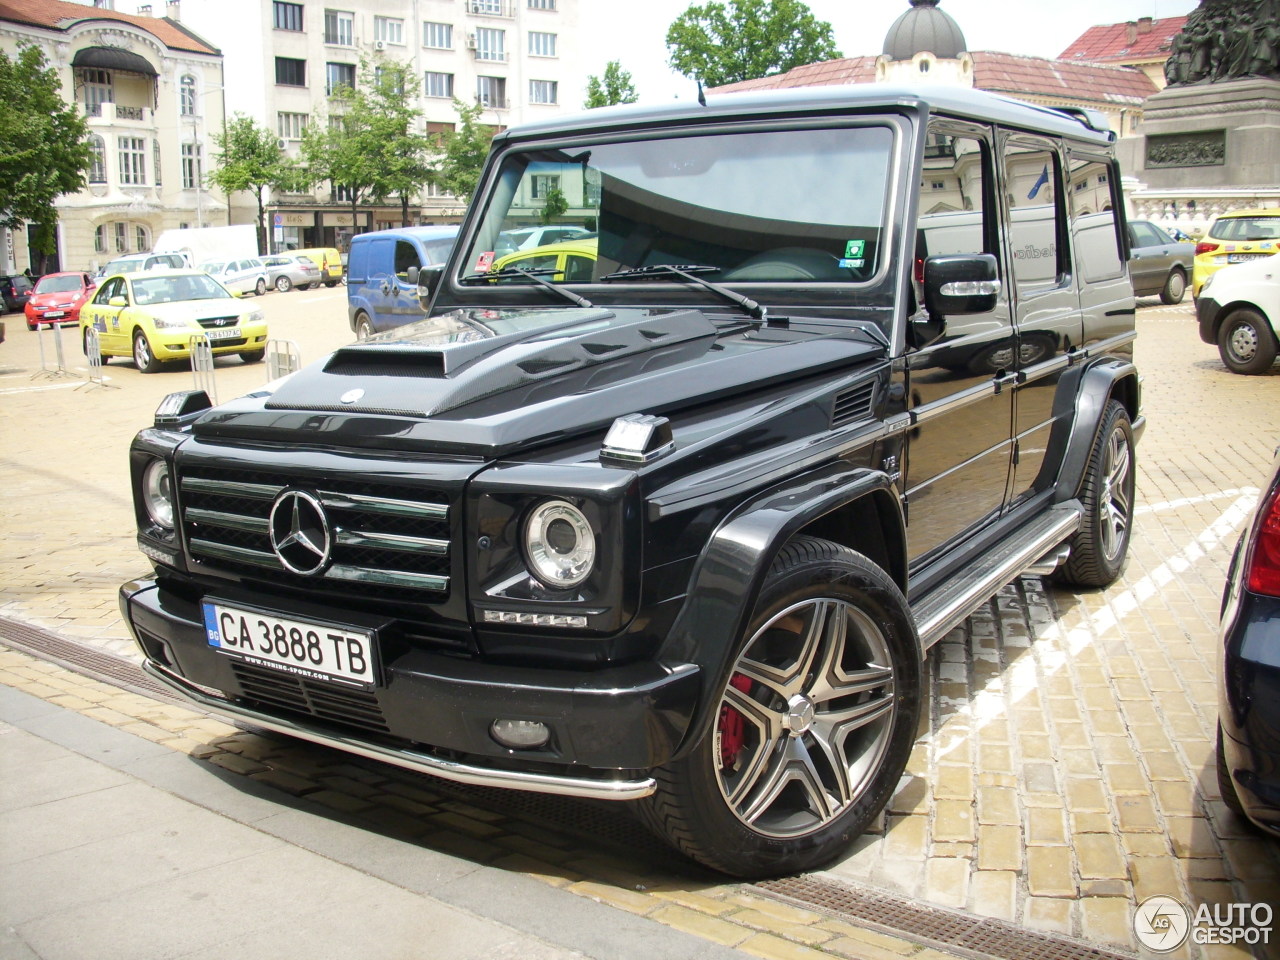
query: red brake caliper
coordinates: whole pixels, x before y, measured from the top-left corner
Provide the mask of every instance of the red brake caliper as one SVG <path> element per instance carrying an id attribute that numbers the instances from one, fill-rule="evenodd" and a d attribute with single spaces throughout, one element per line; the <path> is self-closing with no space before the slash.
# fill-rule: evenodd
<path id="1" fill-rule="evenodd" d="M 738 753 L 742 750 L 745 742 L 745 720 L 739 711 L 726 703 L 721 709 L 719 721 L 720 744 L 722 769 L 731 770 L 735 768 Z M 741 674 L 734 674 L 729 681 L 730 686 L 745 694 L 750 694 L 752 683 L 749 678 Z"/>

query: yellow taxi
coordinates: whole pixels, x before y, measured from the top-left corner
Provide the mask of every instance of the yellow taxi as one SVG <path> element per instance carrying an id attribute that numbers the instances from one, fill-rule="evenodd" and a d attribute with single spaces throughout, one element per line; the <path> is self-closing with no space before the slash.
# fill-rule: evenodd
<path id="1" fill-rule="evenodd" d="M 527 269 L 555 269 L 557 273 L 543 277 L 554 282 L 591 282 L 597 255 L 598 240 L 595 235 L 518 251 L 498 258 L 493 263 L 491 271 L 495 272 L 510 268 Z"/>
<path id="2" fill-rule="evenodd" d="M 105 277 L 92 298 L 81 307 L 79 327 L 86 356 L 90 356 L 89 328 L 98 331 L 98 348 L 103 361 L 112 356 L 131 357 L 142 373 L 156 373 L 164 361 L 189 358 L 191 336 L 207 335 L 214 355 L 238 354 L 245 363 L 256 363 L 264 357 L 268 332 L 263 311 L 244 304 L 224 286 L 203 272 L 192 270 L 155 270 Z"/>
<path id="3" fill-rule="evenodd" d="M 1280 208 L 1235 211 L 1223 214 L 1211 224 L 1207 233 L 1196 245 L 1193 266 L 1192 298 L 1198 298 L 1206 279 L 1218 270 L 1226 266 L 1273 255 L 1280 251 Z"/>

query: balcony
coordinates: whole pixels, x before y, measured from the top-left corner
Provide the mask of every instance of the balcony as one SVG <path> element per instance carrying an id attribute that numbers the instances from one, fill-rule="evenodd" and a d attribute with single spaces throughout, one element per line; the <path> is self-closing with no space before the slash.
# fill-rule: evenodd
<path id="1" fill-rule="evenodd" d="M 514 5 L 508 0 L 466 0 L 466 10 L 470 15 L 510 19 L 515 19 Z"/>
<path id="2" fill-rule="evenodd" d="M 503 50 L 498 50 L 476 47 L 474 50 L 474 58 L 479 61 L 496 62 L 507 62 L 508 58 L 508 54 Z"/>
<path id="3" fill-rule="evenodd" d="M 85 104 L 85 113 L 90 122 L 90 127 L 118 125 L 133 126 L 154 121 L 154 111 L 142 106 L 128 106 L 107 101 L 95 104 Z"/>

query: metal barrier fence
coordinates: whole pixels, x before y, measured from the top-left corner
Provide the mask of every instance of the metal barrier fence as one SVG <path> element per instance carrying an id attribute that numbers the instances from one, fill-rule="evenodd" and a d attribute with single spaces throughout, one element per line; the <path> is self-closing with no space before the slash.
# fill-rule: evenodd
<path id="1" fill-rule="evenodd" d="M 45 378 L 78 377 L 67 369 L 61 336 L 61 324 L 57 322 L 36 324 L 40 357 L 40 370 L 32 375 L 32 379 Z M 47 327 L 52 333 L 56 367 L 50 368 L 47 358 L 45 343 L 45 331 Z"/>
<path id="2" fill-rule="evenodd" d="M 103 358 L 101 352 L 99 331 L 94 327 L 86 327 L 84 333 L 84 347 L 88 368 L 88 381 L 74 389 L 78 390 L 93 386 L 119 388 L 116 384 L 107 383 L 103 373 Z"/>
<path id="3" fill-rule="evenodd" d="M 302 364 L 300 348 L 295 341 L 284 339 L 269 339 L 266 346 L 267 354 L 268 383 L 300 369 Z"/>
<path id="4" fill-rule="evenodd" d="M 191 334 L 189 338 L 190 361 L 193 374 L 194 390 L 204 390 L 214 405 L 218 403 L 211 341 L 206 333 Z"/>

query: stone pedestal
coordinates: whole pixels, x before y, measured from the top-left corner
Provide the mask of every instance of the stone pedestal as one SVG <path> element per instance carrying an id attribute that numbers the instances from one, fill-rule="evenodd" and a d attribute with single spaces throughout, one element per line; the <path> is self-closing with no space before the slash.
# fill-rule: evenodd
<path id="1" fill-rule="evenodd" d="M 1146 100 L 1140 136 L 1120 140 L 1117 147 L 1123 173 L 1137 177 L 1150 190 L 1192 190 L 1280 186 L 1280 81 L 1261 78 L 1241 79 L 1167 88 Z"/>

